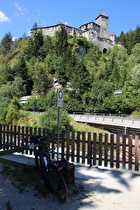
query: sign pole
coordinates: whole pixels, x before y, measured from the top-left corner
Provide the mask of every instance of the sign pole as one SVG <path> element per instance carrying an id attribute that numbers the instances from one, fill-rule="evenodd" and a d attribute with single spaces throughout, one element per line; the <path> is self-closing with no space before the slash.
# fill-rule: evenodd
<path id="1" fill-rule="evenodd" d="M 58 127 L 57 140 L 57 159 L 58 161 L 59 151 L 59 140 L 60 126 L 60 107 L 58 107 Z"/>
<path id="2" fill-rule="evenodd" d="M 63 90 L 59 89 L 57 91 L 57 100 L 58 114 L 58 124 L 57 139 L 57 159 L 58 161 L 59 151 L 59 139 L 60 135 L 59 137 L 60 131 L 60 107 L 63 107 L 63 100 L 64 94 Z"/>

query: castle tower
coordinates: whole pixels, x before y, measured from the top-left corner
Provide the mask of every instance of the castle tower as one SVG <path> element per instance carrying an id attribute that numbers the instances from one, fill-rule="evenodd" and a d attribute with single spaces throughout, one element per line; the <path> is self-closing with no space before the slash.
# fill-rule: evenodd
<path id="1" fill-rule="evenodd" d="M 103 38 L 109 38 L 108 26 L 108 22 L 109 18 L 104 12 L 101 12 L 95 20 L 96 20 L 96 24 L 100 25 L 100 37 Z"/>

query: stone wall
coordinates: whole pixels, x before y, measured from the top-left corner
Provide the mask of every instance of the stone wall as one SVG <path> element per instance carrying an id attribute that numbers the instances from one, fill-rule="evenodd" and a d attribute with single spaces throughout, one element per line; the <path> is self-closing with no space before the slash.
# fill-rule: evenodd
<path id="1" fill-rule="evenodd" d="M 83 36 L 87 38 L 87 40 L 92 41 L 96 46 L 98 45 L 100 49 L 101 50 L 111 48 L 116 44 L 116 37 L 114 33 L 110 33 L 108 30 L 108 22 L 109 18 L 105 13 L 101 12 L 96 19 L 96 23 L 92 22 L 90 22 L 86 24 L 84 24 L 78 28 L 71 27 L 66 25 L 64 25 L 67 32 L 67 34 L 72 35 L 76 34 L 76 36 Z M 60 29 L 62 25 L 61 23 L 56 25 L 48 27 L 41 27 L 37 28 L 37 30 L 41 30 L 44 35 L 49 36 L 54 36 L 56 31 L 60 30 Z"/>

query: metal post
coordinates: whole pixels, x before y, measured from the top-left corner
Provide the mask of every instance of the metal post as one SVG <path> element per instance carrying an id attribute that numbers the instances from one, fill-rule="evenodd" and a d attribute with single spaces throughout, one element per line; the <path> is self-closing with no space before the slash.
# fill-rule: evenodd
<path id="1" fill-rule="evenodd" d="M 59 151 L 59 140 L 60 126 L 60 107 L 58 107 L 58 129 L 57 133 L 58 131 L 57 136 L 57 159 L 58 161 Z"/>

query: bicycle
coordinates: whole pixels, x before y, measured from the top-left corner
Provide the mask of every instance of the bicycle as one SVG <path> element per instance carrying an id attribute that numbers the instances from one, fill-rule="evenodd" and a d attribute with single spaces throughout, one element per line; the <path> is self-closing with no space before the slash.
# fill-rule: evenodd
<path id="1" fill-rule="evenodd" d="M 30 137 L 30 141 L 26 141 L 25 139 L 26 144 L 30 143 L 30 144 L 29 148 L 33 148 L 32 145 L 35 146 L 35 163 L 37 171 L 38 171 L 42 178 L 45 184 L 45 185 L 52 194 L 56 194 L 60 202 L 65 202 L 67 198 L 67 186 L 64 178 L 62 172 L 63 168 L 61 162 L 62 161 L 57 161 L 52 159 L 50 154 L 54 152 L 54 150 L 48 147 L 47 146 L 44 150 L 44 145 L 43 147 L 44 142 L 47 137 L 42 137 L 38 135 L 35 135 Z M 38 150 L 36 149 L 38 146 Z"/>

